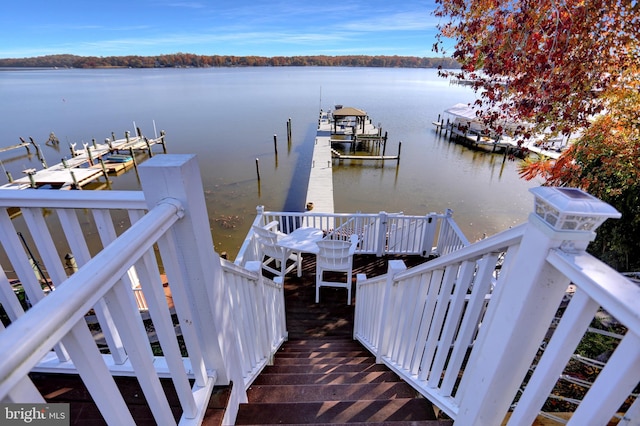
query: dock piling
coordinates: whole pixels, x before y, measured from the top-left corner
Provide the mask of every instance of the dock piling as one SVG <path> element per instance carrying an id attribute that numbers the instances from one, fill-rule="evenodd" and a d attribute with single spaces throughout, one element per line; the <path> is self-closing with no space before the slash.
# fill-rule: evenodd
<path id="1" fill-rule="evenodd" d="M 69 169 L 70 174 L 72 178 L 72 180 L 74 184 L 75 189 L 76 189 L 80 190 L 81 188 L 73 171 L 73 169 Z"/>
<path id="2" fill-rule="evenodd" d="M 257 178 L 259 182 L 261 180 L 259 166 L 259 160 L 257 157 L 255 161 L 256 166 Z"/>
<path id="3" fill-rule="evenodd" d="M 153 155 L 151 147 L 149 140 L 145 137 L 144 140 L 146 144 L 148 150 L 149 156 L 149 157 L 153 157 Z"/>
<path id="4" fill-rule="evenodd" d="M 163 153 L 166 154 L 167 152 L 165 141 L 165 131 L 161 129 L 160 136 L 161 134 L 160 139 L 163 150 Z"/>
<path id="5" fill-rule="evenodd" d="M 100 162 L 104 177 L 108 182 L 108 172 L 104 161 L 103 158 L 99 158 L 99 162 Z"/>
<path id="6" fill-rule="evenodd" d="M 133 147 L 131 147 L 129 148 L 130 154 L 131 156 L 133 161 L 134 167 L 137 171 L 137 162 L 135 156 L 134 150 Z"/>
<path id="7" fill-rule="evenodd" d="M 277 136 L 275 133 L 273 136 L 274 146 L 275 154 L 277 157 L 278 152 L 277 145 Z"/>

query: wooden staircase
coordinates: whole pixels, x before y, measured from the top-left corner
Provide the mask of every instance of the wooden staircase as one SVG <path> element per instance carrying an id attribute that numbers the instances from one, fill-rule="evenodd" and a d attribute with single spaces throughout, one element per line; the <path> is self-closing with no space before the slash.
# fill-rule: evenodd
<path id="1" fill-rule="evenodd" d="M 279 351 L 272 366 L 268 366 L 248 390 L 249 403 L 240 405 L 236 425 L 262 424 L 387 424 L 399 426 L 410 425 L 451 425 L 452 421 L 438 420 L 431 403 L 422 397 L 384 365 L 375 363 L 375 358 L 358 343 L 347 337 L 325 337 L 315 339 L 289 340 Z"/>
<path id="2" fill-rule="evenodd" d="M 240 406 L 236 421 L 237 425 L 296 424 L 387 424 L 397 426 L 414 425 L 451 426 L 451 420 L 437 420 L 432 404 L 422 397 L 383 364 L 375 364 L 375 358 L 358 342 L 353 340 L 354 300 L 350 306 L 345 304 L 346 290 L 324 286 L 320 291 L 320 303 L 315 303 L 315 256 L 304 256 L 302 278 L 290 273 L 285 280 L 285 304 L 289 339 L 276 354 L 273 365 L 266 367 L 247 391 L 249 403 Z M 359 255 L 354 257 L 354 276 L 359 273 L 375 276 L 386 272 L 389 258 Z M 408 266 L 424 262 L 426 258 L 403 258 Z M 356 295 L 352 290 L 352 298 L 357 299 Z"/>

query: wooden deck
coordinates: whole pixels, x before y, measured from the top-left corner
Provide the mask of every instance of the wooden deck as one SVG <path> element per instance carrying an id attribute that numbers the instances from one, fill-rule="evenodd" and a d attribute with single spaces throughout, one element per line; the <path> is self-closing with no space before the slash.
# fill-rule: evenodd
<path id="1" fill-rule="evenodd" d="M 285 277 L 285 297 L 287 324 L 290 340 L 319 339 L 326 337 L 351 337 L 353 333 L 354 304 L 349 306 L 345 304 L 346 289 L 322 288 L 320 303 L 315 304 L 315 256 L 308 255 L 303 258 L 303 272 L 301 278 L 292 273 Z M 71 425 L 98 425 L 105 424 L 87 390 L 76 374 L 56 374 L 32 373 L 32 378 L 38 389 L 45 396 L 46 402 L 59 403 L 70 403 L 71 415 Z M 156 425 L 147 406 L 142 392 L 135 378 L 127 377 L 116 377 L 116 383 L 123 391 L 128 406 L 138 425 Z M 377 257 L 373 255 L 355 255 L 354 260 L 354 289 L 356 274 L 365 274 L 370 277 L 386 273 L 388 261 L 392 259 L 404 259 L 408 267 L 424 262 L 426 259 L 418 256 L 402 257 Z M 230 388 L 222 386 L 214 389 L 203 425 L 220 425 Z M 171 407 L 177 421 L 181 415 L 180 407 L 169 379 L 162 379 L 165 392 L 170 395 Z M 353 291 L 353 297 L 357 300 L 357 295 Z"/>

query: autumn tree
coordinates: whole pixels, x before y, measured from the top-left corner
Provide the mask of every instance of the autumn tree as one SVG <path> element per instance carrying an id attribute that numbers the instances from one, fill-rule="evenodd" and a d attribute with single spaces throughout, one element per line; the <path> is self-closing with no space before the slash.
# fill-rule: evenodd
<path id="1" fill-rule="evenodd" d="M 601 229 L 591 250 L 614 266 L 623 269 L 640 267 L 640 124 L 637 117 L 640 110 L 639 80 L 640 72 L 640 6 L 637 0 L 436 0 L 438 7 L 436 13 L 442 20 L 436 51 L 446 51 L 451 39 L 454 44 L 452 56 L 463 65 L 458 77 L 474 79 L 480 96 L 477 103 L 486 122 L 498 130 L 504 120 L 528 124 L 519 128 L 524 137 L 542 130 L 566 134 L 578 132 L 583 136 L 556 160 L 542 159 L 524 162 L 520 172 L 524 178 L 543 177 L 548 185 L 574 186 L 582 188 L 616 207 L 624 215 L 620 221 L 608 221 Z"/>

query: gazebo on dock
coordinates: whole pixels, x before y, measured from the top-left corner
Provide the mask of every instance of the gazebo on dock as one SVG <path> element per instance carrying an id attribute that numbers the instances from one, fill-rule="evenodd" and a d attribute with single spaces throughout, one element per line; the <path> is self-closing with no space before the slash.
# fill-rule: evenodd
<path id="1" fill-rule="evenodd" d="M 366 121 L 367 113 L 360 109 L 352 107 L 344 107 L 340 106 L 336 106 L 336 110 L 333 113 L 334 133 L 337 133 L 337 129 L 338 121 L 343 121 L 350 117 L 355 117 L 355 128 L 360 128 L 363 132 Z"/>

